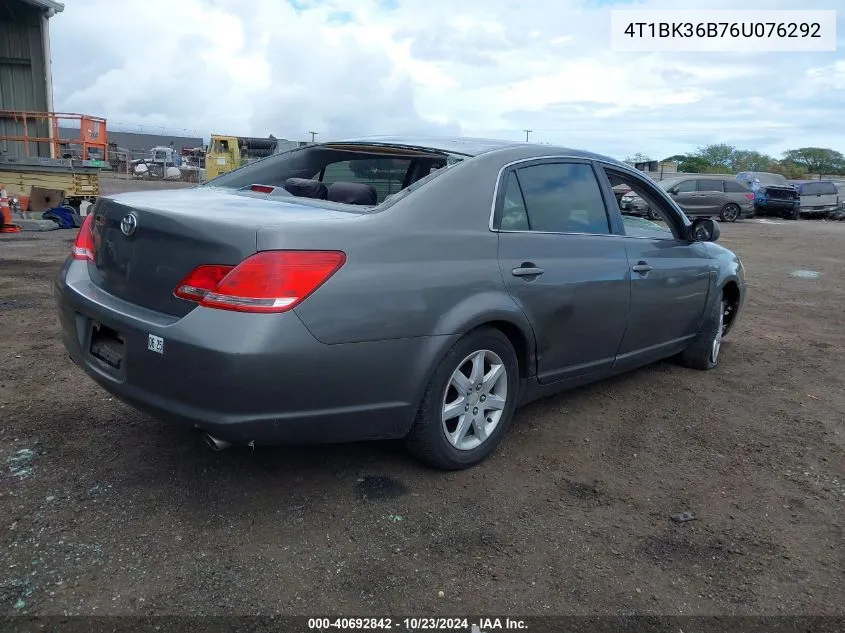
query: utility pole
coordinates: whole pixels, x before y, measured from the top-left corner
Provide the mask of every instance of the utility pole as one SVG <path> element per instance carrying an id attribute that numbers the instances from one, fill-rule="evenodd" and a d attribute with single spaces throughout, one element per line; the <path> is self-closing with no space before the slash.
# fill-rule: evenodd
<path id="1" fill-rule="evenodd" d="M 315 141 L 315 138 L 318 133 L 313 131 L 308 131 L 309 134 L 311 134 L 311 141 L 312 145 Z"/>
<path id="2" fill-rule="evenodd" d="M 529 138 L 529 133 L 533 132 L 533 130 L 529 129 L 524 129 L 525 135 L 526 133 L 525 141 L 528 142 Z"/>

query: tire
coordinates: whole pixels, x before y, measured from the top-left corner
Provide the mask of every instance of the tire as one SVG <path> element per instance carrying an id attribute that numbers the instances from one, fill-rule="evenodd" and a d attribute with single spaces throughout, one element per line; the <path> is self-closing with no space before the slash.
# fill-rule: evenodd
<path id="1" fill-rule="evenodd" d="M 720 294 L 719 298 L 711 305 L 703 324 L 702 330 L 699 334 L 681 355 L 680 359 L 683 365 L 690 368 L 702 370 L 710 370 L 717 366 L 724 330 L 724 322 L 725 300 L 724 295 Z"/>
<path id="2" fill-rule="evenodd" d="M 720 216 L 721 221 L 726 222 L 735 222 L 741 215 L 741 211 L 738 205 L 732 203 L 728 203 L 723 206 L 720 212 Z"/>
<path id="3" fill-rule="evenodd" d="M 500 442 L 511 423 L 518 395 L 519 381 L 518 361 L 512 345 L 504 334 L 494 328 L 484 327 L 472 331 L 460 339 L 449 351 L 437 366 L 426 390 L 411 430 L 406 438 L 406 444 L 411 453 L 422 462 L 441 470 L 459 470 L 475 465 L 489 456 Z M 505 373 L 478 390 L 479 381 L 475 381 L 476 389 L 458 393 L 453 378 L 459 371 L 466 382 L 464 388 L 471 387 L 473 360 L 483 354 L 484 364 L 483 374 L 493 379 L 492 364 L 500 365 Z M 496 397 L 501 407 L 485 409 Z M 448 404 L 452 407 L 452 418 L 445 410 Z M 486 434 L 485 440 L 478 437 L 482 432 Z M 463 435 L 458 432 L 465 428 Z"/>
<path id="4" fill-rule="evenodd" d="M 654 221 L 658 221 L 662 219 L 659 213 L 658 213 L 649 207 L 646 211 L 645 215 L 648 220 Z"/>
<path id="5" fill-rule="evenodd" d="M 799 216 L 799 210 L 796 208 L 784 213 L 783 218 L 789 220 L 797 220 Z"/>

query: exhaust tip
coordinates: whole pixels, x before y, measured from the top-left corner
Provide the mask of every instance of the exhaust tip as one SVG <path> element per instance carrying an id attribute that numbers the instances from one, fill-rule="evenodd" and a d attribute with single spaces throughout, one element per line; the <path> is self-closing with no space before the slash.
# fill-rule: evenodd
<path id="1" fill-rule="evenodd" d="M 221 451 L 231 447 L 231 443 L 216 437 L 204 431 L 202 434 L 204 441 L 209 448 L 215 451 Z"/>

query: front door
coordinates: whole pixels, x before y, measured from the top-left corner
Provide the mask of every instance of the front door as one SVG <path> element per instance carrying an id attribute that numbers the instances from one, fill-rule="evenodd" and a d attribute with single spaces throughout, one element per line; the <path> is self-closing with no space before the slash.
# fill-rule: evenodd
<path id="1" fill-rule="evenodd" d="M 606 206 L 592 165 L 588 162 L 537 161 L 513 169 L 503 175 L 503 191 L 499 196 L 496 220 L 499 230 L 499 261 L 506 288 L 531 321 L 537 344 L 538 381 L 548 383 L 610 369 L 624 334 L 628 317 L 630 284 L 624 239 L 611 235 Z"/>
<path id="2" fill-rule="evenodd" d="M 688 241 L 682 235 L 680 217 L 658 192 L 657 188 L 641 178 L 609 168 L 604 168 L 611 184 L 616 184 L 621 180 L 630 186 L 668 221 L 646 224 L 636 224 L 629 218 L 623 220 L 626 236 L 623 240 L 631 272 L 631 304 L 628 326 L 618 354 L 616 368 L 620 370 L 656 361 L 681 350 L 699 332 L 711 284 L 711 278 L 716 276 L 716 266 L 709 256 L 707 244 Z"/>

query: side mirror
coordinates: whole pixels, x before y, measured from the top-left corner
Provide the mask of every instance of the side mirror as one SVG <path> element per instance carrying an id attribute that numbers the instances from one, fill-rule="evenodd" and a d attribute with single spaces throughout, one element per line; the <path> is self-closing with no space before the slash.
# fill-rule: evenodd
<path id="1" fill-rule="evenodd" d="M 673 187 L 666 191 L 670 195 L 677 195 L 678 191 L 677 192 L 677 188 Z"/>
<path id="2" fill-rule="evenodd" d="M 699 242 L 713 242 L 717 241 L 720 235 L 720 229 L 718 223 L 711 218 L 698 218 L 693 221 L 690 231 L 692 241 Z"/>

